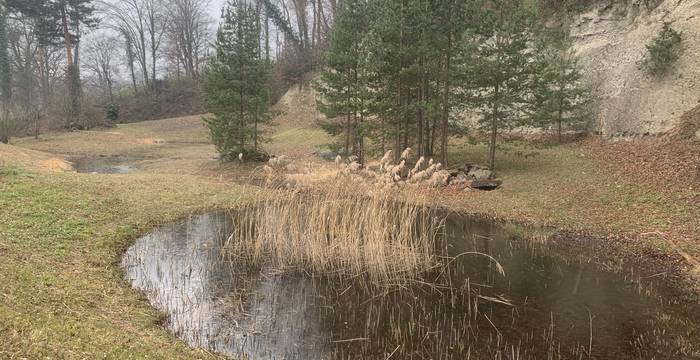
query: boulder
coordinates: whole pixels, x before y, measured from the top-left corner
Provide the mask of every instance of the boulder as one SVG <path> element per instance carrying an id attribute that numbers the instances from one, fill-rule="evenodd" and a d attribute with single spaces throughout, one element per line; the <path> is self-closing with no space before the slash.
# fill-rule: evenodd
<path id="1" fill-rule="evenodd" d="M 466 174 L 469 176 L 478 181 L 484 181 L 490 179 L 491 179 L 495 176 L 491 170 L 482 168 L 473 168 Z"/>
<path id="2" fill-rule="evenodd" d="M 334 161 L 337 155 L 335 152 L 328 150 L 325 150 L 317 152 L 314 154 L 316 155 L 324 160 L 329 161 Z"/>
<path id="3" fill-rule="evenodd" d="M 471 181 L 470 187 L 475 189 L 489 191 L 494 190 L 501 186 L 503 181 L 490 179 L 481 180 L 475 179 Z"/>

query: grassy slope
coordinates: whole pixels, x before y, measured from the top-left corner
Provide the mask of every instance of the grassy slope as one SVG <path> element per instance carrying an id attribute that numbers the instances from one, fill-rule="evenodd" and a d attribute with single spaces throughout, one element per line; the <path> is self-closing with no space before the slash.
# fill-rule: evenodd
<path id="1" fill-rule="evenodd" d="M 137 294 L 130 290 L 117 267 L 121 253 L 135 237 L 156 225 L 203 209 L 234 204 L 250 191 L 219 180 L 240 169 L 237 165 L 221 169 L 211 157 L 215 154 L 198 119 L 192 117 L 126 125 L 106 131 L 50 134 L 40 140 L 24 139 L 17 142 L 23 150 L 0 148 L 0 159 L 11 164 L 22 155 L 21 166 L 32 168 L 37 161 L 56 156 L 38 152 L 43 151 L 67 155 L 126 155 L 143 158 L 141 172 L 127 175 L 90 175 L 16 170 L 13 166 L 0 180 L 0 302 L 0 358 L 15 356 L 34 358 L 52 355 L 59 358 L 131 357 L 136 358 L 200 358 L 208 355 L 183 346 L 158 325 L 158 314 Z M 419 191 L 433 193 L 433 201 L 467 211 L 600 233 L 621 232 L 639 235 L 642 246 L 665 247 L 661 237 L 672 239 L 691 252 L 695 252 L 700 225 L 700 207 L 689 200 L 698 193 L 691 190 L 664 190 L 637 183 L 604 167 L 577 145 L 537 149 L 511 144 L 498 153 L 498 172 L 505 182 L 503 188 L 493 192 L 452 192 L 424 188 Z M 282 126 L 269 146 L 273 152 L 306 156 L 327 139 L 321 132 L 300 122 Z M 455 145 L 451 149 L 454 161 L 483 162 L 487 152 L 483 145 Z"/>
<path id="2" fill-rule="evenodd" d="M 157 359 L 214 357 L 201 351 L 189 349 L 160 326 L 159 314 L 138 294 L 129 288 L 118 265 L 122 253 L 135 238 L 156 226 L 190 214 L 215 208 L 228 207 L 255 196 L 255 190 L 223 181 L 228 172 L 240 170 L 240 166 L 220 168 L 199 116 L 122 125 L 108 130 L 46 134 L 40 139 L 18 139 L 13 146 L 0 146 L 0 165 L 7 165 L 0 176 L 0 322 L 0 358 L 152 358 Z M 138 162 L 141 172 L 125 175 L 96 175 L 59 172 L 64 166 L 47 166 L 59 164 L 63 156 L 129 156 Z M 294 135 L 304 131 L 285 126 L 271 147 L 280 152 L 303 145 L 313 147 L 326 139 L 319 132 L 310 131 L 308 137 Z"/>
<path id="3" fill-rule="evenodd" d="M 697 252 L 697 235 L 700 230 L 700 206 L 695 201 L 698 191 L 686 188 L 662 188 L 634 181 L 594 160 L 591 153 L 576 144 L 536 149 L 522 144 L 510 144 L 503 147 L 498 154 L 497 170 L 505 185 L 499 191 L 471 193 L 453 199 L 457 205 L 479 212 L 596 233 L 623 233 L 635 235 L 655 232 L 681 243 L 690 251 Z M 482 161 L 488 151 L 484 145 L 465 145 L 452 147 L 453 159 L 459 160 Z"/>
<path id="4" fill-rule="evenodd" d="M 241 187 L 205 181 L 191 176 L 158 176 L 150 174 L 122 176 L 35 173 L 11 168 L 5 170 L 0 183 L 0 267 L 0 358 L 26 357 L 31 358 L 96 358 L 105 356 L 115 358 L 178 358 L 205 357 L 201 352 L 189 349 L 169 335 L 158 324 L 158 314 L 137 294 L 129 289 L 118 266 L 121 253 L 136 236 L 161 223 L 210 208 L 229 206 L 245 198 L 247 192 Z"/>

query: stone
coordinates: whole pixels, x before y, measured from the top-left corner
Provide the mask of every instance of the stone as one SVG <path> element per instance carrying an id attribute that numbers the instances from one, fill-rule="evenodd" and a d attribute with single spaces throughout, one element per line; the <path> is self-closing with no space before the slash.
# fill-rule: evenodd
<path id="1" fill-rule="evenodd" d="M 491 191 L 496 189 L 502 185 L 502 181 L 498 180 L 484 179 L 486 180 L 480 180 L 474 179 L 470 185 L 471 188 L 480 190 Z"/>
<path id="2" fill-rule="evenodd" d="M 494 174 L 491 170 L 487 169 L 477 168 L 473 168 L 469 171 L 468 176 L 472 177 L 474 180 L 481 181 L 487 180 L 492 178 Z"/>
<path id="3" fill-rule="evenodd" d="M 324 150 L 316 153 L 316 155 L 324 160 L 329 161 L 334 161 L 337 155 L 335 152 L 328 150 Z"/>

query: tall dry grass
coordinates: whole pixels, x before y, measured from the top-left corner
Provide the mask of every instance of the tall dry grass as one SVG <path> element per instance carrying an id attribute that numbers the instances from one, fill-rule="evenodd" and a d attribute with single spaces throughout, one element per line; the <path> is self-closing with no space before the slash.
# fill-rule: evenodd
<path id="1" fill-rule="evenodd" d="M 423 206 L 397 201 L 390 194 L 376 194 L 370 196 L 339 187 L 322 191 L 279 191 L 262 202 L 231 211 L 233 231 L 227 242 L 226 253 L 236 263 L 259 268 L 268 265 L 281 268 L 292 268 L 318 275 L 339 275 L 345 277 L 367 276 L 373 283 L 382 284 L 414 278 L 421 273 L 438 267 L 443 260 L 435 249 L 444 224 L 444 219 L 435 211 Z"/>

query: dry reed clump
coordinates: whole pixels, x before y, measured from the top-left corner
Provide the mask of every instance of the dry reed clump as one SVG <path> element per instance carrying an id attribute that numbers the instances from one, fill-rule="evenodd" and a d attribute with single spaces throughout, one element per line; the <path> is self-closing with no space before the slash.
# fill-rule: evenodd
<path id="1" fill-rule="evenodd" d="M 442 259 L 436 252 L 436 242 L 443 226 L 443 220 L 428 208 L 394 201 L 387 195 L 362 196 L 339 190 L 322 192 L 281 191 L 261 203 L 248 206 L 231 212 L 234 229 L 226 245 L 226 255 L 239 264 L 260 268 L 267 265 L 283 268 L 290 268 L 315 274 L 346 277 L 367 276 L 376 284 L 385 284 L 413 278 L 425 271 L 435 268 Z"/>

